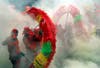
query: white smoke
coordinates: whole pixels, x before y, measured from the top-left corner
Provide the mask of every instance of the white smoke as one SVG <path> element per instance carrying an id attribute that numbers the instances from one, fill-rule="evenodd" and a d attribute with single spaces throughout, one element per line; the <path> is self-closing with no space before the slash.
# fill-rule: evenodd
<path id="1" fill-rule="evenodd" d="M 64 40 L 57 38 L 57 51 L 55 55 L 54 59 L 51 64 L 50 67 L 51 68 L 100 68 L 100 52 L 99 54 L 100 50 L 100 41 L 99 41 L 100 39 L 95 37 L 90 38 L 90 39 L 87 43 L 85 40 L 85 42 L 73 37 L 73 32 L 70 25 L 68 25 L 67 24 L 66 29 L 64 33 L 63 31 L 59 29 L 59 32 L 62 37 L 63 34 Z M 31 23 L 28 25 L 32 24 L 33 20 L 27 16 L 24 16 L 19 12 L 10 6 L 9 5 L 8 3 L 3 0 L 0 0 L 0 10 L 1 8 L 0 13 L 0 42 L 2 42 L 6 37 L 10 35 L 10 32 L 12 28 L 18 28 L 19 31 L 20 29 L 20 34 L 19 39 L 22 35 L 21 34 L 23 29 L 22 28 L 29 23 Z M 82 1 L 78 0 L 77 1 L 75 0 L 59 0 L 59 3 L 58 0 L 49 0 L 51 1 L 45 0 L 46 1 L 41 0 L 39 3 L 38 1 L 36 7 L 40 8 L 46 11 L 50 16 L 51 18 L 53 15 L 57 8 L 58 9 L 61 5 L 65 5 L 68 6 L 69 4 L 73 4 L 77 6 L 83 14 L 83 11 L 82 6 L 86 5 L 89 4 L 87 5 L 91 5 L 93 4 L 92 0 L 80 0 Z M 0 54 L 3 54 L 1 55 L 0 56 L 1 57 L 3 58 L 0 58 L 0 68 L 11 68 L 11 64 L 8 60 L 8 57 L 9 55 L 6 49 L 8 48 L 1 46 L 0 47 Z M 60 33 L 60 31 L 61 31 L 63 32 Z"/>
<path id="2" fill-rule="evenodd" d="M 54 59 L 49 68 L 100 68 L 99 63 L 100 63 L 99 59 L 100 61 L 100 56 L 99 58 L 100 54 L 99 55 L 100 47 L 100 42 L 99 44 L 100 40 L 99 42 L 100 39 L 95 36 L 90 38 L 88 41 L 83 41 L 79 39 L 78 38 L 73 36 L 73 32 L 70 25 L 67 26 L 66 25 L 64 29 L 62 25 L 62 27 L 60 26 L 58 26 L 58 32 L 57 36 L 58 34 L 57 45 L 57 49 Z M 84 10 L 83 10 L 86 5 L 87 7 L 87 4 L 84 4 L 87 2 L 89 4 L 87 8 L 91 8 L 89 7 L 93 8 L 88 10 L 92 11 L 94 7 L 92 0 L 87 1 L 85 0 L 83 1 L 74 1 L 74 5 L 75 5 L 79 8 L 80 12 L 81 13 L 85 16 L 82 17 L 84 17 L 83 22 L 85 22 L 85 24 L 89 23 L 91 22 L 86 21 L 87 16 L 85 14 Z M 59 18 L 63 20 L 61 21 L 59 22 L 62 24 L 64 24 L 65 21 L 64 20 L 65 19 Z M 79 3 L 78 4 L 78 5 L 75 4 Z M 72 3 L 73 5 L 73 2 Z"/>
<path id="3" fill-rule="evenodd" d="M 8 47 L 2 46 L 2 41 L 4 41 L 9 35 L 10 37 L 10 33 L 13 28 L 17 28 L 19 30 L 19 34 L 18 39 L 20 40 L 20 44 L 19 44 L 21 48 L 22 52 L 24 48 L 24 47 L 22 43 L 22 32 L 24 27 L 27 26 L 33 26 L 34 28 L 35 24 L 32 22 L 36 22 L 32 20 L 29 16 L 25 15 L 20 12 L 19 12 L 11 5 L 6 1 L 2 0 L 0 0 L 0 10 L 1 8 L 0 13 L 0 55 L 1 53 L 0 58 L 0 68 L 11 68 L 12 66 L 9 60 L 9 54 L 7 48 Z"/>

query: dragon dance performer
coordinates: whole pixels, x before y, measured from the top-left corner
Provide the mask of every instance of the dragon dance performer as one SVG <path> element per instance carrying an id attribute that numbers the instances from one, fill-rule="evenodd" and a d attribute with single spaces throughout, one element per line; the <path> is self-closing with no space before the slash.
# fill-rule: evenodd
<path id="1" fill-rule="evenodd" d="M 33 8 L 28 11 L 27 13 L 29 14 L 33 17 L 32 13 L 35 14 L 33 13 L 35 9 L 36 13 L 38 11 L 40 11 L 40 15 L 39 12 L 36 16 L 36 19 L 39 23 L 39 28 L 42 33 L 42 43 L 41 47 L 42 47 L 39 54 L 37 55 L 33 61 L 32 66 L 31 64 L 30 68 L 48 68 L 49 64 L 50 66 L 51 60 L 52 60 L 55 53 L 56 45 L 56 37 L 55 26 L 45 13 L 42 13 L 44 12 L 40 10 L 33 7 Z"/>
<path id="2" fill-rule="evenodd" d="M 41 31 L 35 28 L 36 29 L 32 29 L 28 26 L 26 26 L 25 28 L 24 26 L 23 35 L 23 42 L 25 46 L 26 50 L 25 48 L 26 57 L 28 57 L 24 60 L 28 62 L 25 63 L 27 67 L 25 68 L 29 68 L 30 66 L 30 65 L 34 59 L 35 56 L 36 58 L 36 56 L 39 52 L 41 47 L 40 44 L 42 37 L 41 33 L 38 31 Z"/>

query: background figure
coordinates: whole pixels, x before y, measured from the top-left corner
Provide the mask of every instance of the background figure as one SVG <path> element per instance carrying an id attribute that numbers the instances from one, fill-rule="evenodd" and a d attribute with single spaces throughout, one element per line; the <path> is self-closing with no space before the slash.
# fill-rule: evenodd
<path id="1" fill-rule="evenodd" d="M 18 34 L 18 30 L 17 29 L 13 29 L 11 32 L 11 36 L 9 36 L 5 41 L 4 40 L 2 44 L 5 45 L 9 46 L 8 47 L 9 56 L 9 60 L 10 60 L 13 66 L 13 68 L 19 68 L 20 64 L 20 58 L 17 56 L 20 54 L 19 43 L 18 39 L 17 38 Z"/>
<path id="2" fill-rule="evenodd" d="M 59 24 L 58 26 L 57 24 L 57 28 L 58 32 L 57 30 L 58 34 L 57 32 L 57 38 L 60 39 L 56 41 L 58 41 L 57 44 L 57 51 L 54 58 L 56 59 L 52 60 L 55 62 L 53 63 L 57 66 L 54 68 L 61 68 L 62 67 L 63 68 L 63 61 L 67 58 L 71 56 L 70 54 L 71 52 L 71 48 L 73 47 L 74 39 L 72 27 L 70 24 L 65 24 L 65 28 L 64 28 Z M 58 55 L 59 55 L 59 56 L 58 57 Z M 62 58 L 62 59 L 61 60 L 61 58 Z"/>

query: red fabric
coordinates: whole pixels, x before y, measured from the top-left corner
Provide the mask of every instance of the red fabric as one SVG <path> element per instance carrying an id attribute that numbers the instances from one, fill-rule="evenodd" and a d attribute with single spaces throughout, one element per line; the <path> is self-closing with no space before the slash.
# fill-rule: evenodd
<path id="1" fill-rule="evenodd" d="M 32 63 L 29 68 L 35 68 L 33 65 L 33 63 Z"/>
<path id="2" fill-rule="evenodd" d="M 43 42 L 45 42 L 49 40 L 51 41 L 52 45 L 52 50 L 53 50 L 51 55 L 49 59 L 48 57 L 48 62 L 45 68 L 49 68 L 48 67 L 50 63 L 53 58 L 55 52 L 56 46 L 56 39 L 55 41 L 56 35 L 56 30 L 55 26 L 51 20 L 45 12 L 41 10 L 34 7 L 33 7 L 28 11 L 27 12 L 32 18 L 37 19 L 35 18 L 37 15 L 41 15 L 45 22 L 41 22 L 39 25 L 39 26 L 43 33 Z"/>
<path id="3" fill-rule="evenodd" d="M 77 8 L 72 5 L 70 5 L 69 8 L 72 15 L 74 17 L 79 14 L 80 14 L 79 10 L 77 9 L 79 8 Z"/>

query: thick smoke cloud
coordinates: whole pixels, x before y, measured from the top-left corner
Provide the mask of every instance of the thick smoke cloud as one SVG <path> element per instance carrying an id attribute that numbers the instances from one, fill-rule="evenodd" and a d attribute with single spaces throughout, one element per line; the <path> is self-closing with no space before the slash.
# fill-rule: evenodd
<path id="1" fill-rule="evenodd" d="M 59 33 L 57 35 L 59 36 L 60 34 L 60 38 L 57 37 L 57 51 L 55 55 L 54 59 L 51 64 L 50 67 L 51 68 L 100 68 L 100 41 L 99 41 L 100 39 L 94 36 L 90 38 L 90 40 L 86 42 L 87 41 L 82 41 L 74 37 L 76 36 L 73 35 L 73 31 L 70 25 L 67 24 L 65 27 L 67 28 L 63 28 L 58 26 Z M 94 5 L 93 4 L 92 0 L 81 0 L 83 1 L 77 0 L 59 0 L 59 3 L 58 0 L 44 0 L 46 1 L 40 0 L 42 1 L 34 0 L 8 0 L 0 0 L 0 9 L 3 9 L 1 10 L 0 11 L 0 43 L 8 36 L 10 35 L 10 32 L 12 28 L 18 28 L 20 31 L 20 35 L 19 37 L 21 43 L 21 38 L 22 34 L 21 35 L 24 26 L 33 24 L 34 27 L 34 25 L 32 19 L 27 16 L 23 16 L 19 11 L 19 10 L 23 11 L 25 6 L 27 5 L 32 6 L 32 5 L 42 9 L 46 11 L 51 18 L 56 10 L 62 5 L 64 5 L 68 6 L 69 4 L 73 4 L 77 6 L 80 10 L 80 12 L 84 14 L 84 20 L 86 20 L 87 17 L 85 14 L 85 9 L 83 12 L 83 7 L 86 5 L 90 5 L 90 7 Z M 11 68 L 12 66 L 9 60 L 8 59 L 9 53 L 8 55 L 7 48 L 4 46 L 0 46 L 0 54 L 3 54 L 1 55 L 0 56 L 0 68 Z M 18 9 L 14 9 L 8 5 L 13 5 L 11 4 L 16 5 L 14 6 Z M 21 44 L 20 42 L 21 48 L 22 49 L 23 49 L 22 42 Z M 63 20 L 62 18 L 61 22 L 66 22 Z M 86 21 L 85 22 L 85 23 L 89 23 Z M 20 1 L 20 5 L 19 3 Z"/>
<path id="2" fill-rule="evenodd" d="M 24 50 L 24 46 L 22 42 L 22 33 L 24 26 L 28 26 L 33 25 L 34 27 L 35 23 L 34 25 L 33 21 L 29 16 L 25 15 L 24 16 L 21 12 L 17 12 L 19 11 L 10 6 L 8 2 L 6 1 L 0 0 L 0 10 L 1 8 L 0 13 L 0 55 L 1 53 L 0 58 L 0 68 L 12 68 L 12 65 L 9 60 L 9 54 L 6 46 L 2 46 L 2 41 L 4 41 L 9 35 L 10 37 L 10 32 L 13 28 L 17 28 L 19 30 L 19 34 L 18 39 L 20 40 L 20 44 L 18 45 L 20 45 L 20 49 L 23 51 Z"/>

